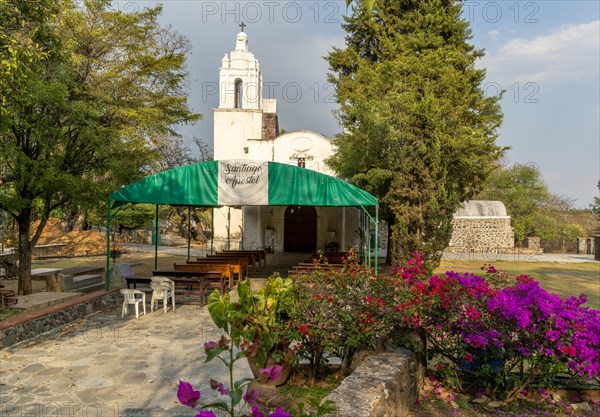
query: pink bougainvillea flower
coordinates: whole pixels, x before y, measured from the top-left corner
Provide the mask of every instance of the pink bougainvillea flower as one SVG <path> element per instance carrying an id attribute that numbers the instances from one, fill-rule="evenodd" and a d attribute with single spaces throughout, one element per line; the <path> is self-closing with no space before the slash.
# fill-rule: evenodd
<path id="1" fill-rule="evenodd" d="M 227 388 L 226 389 L 222 383 L 219 383 L 217 387 L 217 391 L 222 395 L 227 395 L 229 392 Z"/>
<path id="2" fill-rule="evenodd" d="M 250 388 L 249 387 L 243 397 L 243 399 L 246 403 L 251 404 L 256 402 L 257 400 L 257 393 L 255 389 Z"/>
<path id="3" fill-rule="evenodd" d="M 212 379 L 210 379 L 210 385 L 212 390 L 216 390 L 222 395 L 227 395 L 229 391 L 224 386 L 222 383 L 218 383 L 216 380 Z"/>
<path id="4" fill-rule="evenodd" d="M 195 417 L 217 417 L 215 413 L 212 411 L 210 411 L 202 410 L 198 412 Z"/>
<path id="5" fill-rule="evenodd" d="M 468 363 L 471 363 L 473 359 L 473 358 L 472 354 L 471 354 L 467 352 L 466 354 L 465 352 L 465 358 Z"/>
<path id="6" fill-rule="evenodd" d="M 281 374 L 282 370 L 282 366 L 278 365 L 272 365 L 272 366 L 265 368 L 260 371 L 261 375 L 268 377 L 268 382 L 271 382 L 279 378 Z"/>
<path id="7" fill-rule="evenodd" d="M 252 414 L 251 417 L 265 417 L 264 413 L 261 412 L 259 407 L 257 406 L 253 406 L 251 410 L 252 410 Z"/>
<path id="8" fill-rule="evenodd" d="M 218 347 L 218 343 L 214 341 L 209 341 L 211 342 L 205 342 L 204 345 L 205 353 L 207 354 L 212 350 L 217 348 Z"/>
<path id="9" fill-rule="evenodd" d="M 182 404 L 193 408 L 199 400 L 201 395 L 200 391 L 195 391 L 190 383 L 185 381 L 180 381 L 178 389 L 177 394 L 178 399 Z"/>
<path id="10" fill-rule="evenodd" d="M 284 409 L 280 407 L 274 412 L 270 414 L 269 413 L 269 417 L 290 417 L 290 415 L 289 411 L 285 411 Z"/>

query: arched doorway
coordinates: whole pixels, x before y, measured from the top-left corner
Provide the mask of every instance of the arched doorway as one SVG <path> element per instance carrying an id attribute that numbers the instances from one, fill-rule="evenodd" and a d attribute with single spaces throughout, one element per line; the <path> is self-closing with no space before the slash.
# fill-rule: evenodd
<path id="1" fill-rule="evenodd" d="M 284 215 L 284 252 L 314 252 L 316 249 L 317 235 L 317 213 L 315 207 L 305 206 L 288 206 Z"/>

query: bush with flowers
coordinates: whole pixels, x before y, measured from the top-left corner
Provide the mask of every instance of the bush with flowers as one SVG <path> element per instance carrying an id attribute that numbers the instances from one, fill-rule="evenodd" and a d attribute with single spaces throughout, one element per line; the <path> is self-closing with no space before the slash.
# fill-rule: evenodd
<path id="1" fill-rule="evenodd" d="M 453 365 L 459 383 L 467 384 L 462 389 L 485 387 L 487 395 L 501 398 L 506 402 L 512 401 L 538 377 L 550 378 L 560 371 L 569 371 L 575 376 L 590 378 L 600 376 L 600 312 L 584 306 L 586 300 L 584 295 L 564 299 L 541 288 L 538 282 L 523 274 L 513 279 L 499 272 L 492 265 L 484 265 L 482 275 L 448 272 L 443 276 L 427 276 L 423 264 L 423 255 L 416 254 L 409 265 L 395 269 L 395 275 L 400 277 L 405 285 L 399 288 L 404 294 L 397 321 L 426 335 L 428 344 L 428 356 L 440 356 Z"/>
<path id="2" fill-rule="evenodd" d="M 309 384 L 314 384 L 317 380 L 320 368 L 327 359 L 332 356 L 341 359 L 342 365 L 340 376 L 345 376 L 355 352 L 359 349 L 375 349 L 382 338 L 389 332 L 390 324 L 385 313 L 384 303 L 375 287 L 375 282 L 379 280 L 370 269 L 360 264 L 355 254 L 351 252 L 344 260 L 342 268 L 333 268 L 326 264 L 318 265 L 315 270 L 298 275 L 293 283 L 296 294 L 296 303 L 293 307 L 292 326 L 296 331 L 297 351 L 299 356 L 308 360 L 310 368 Z"/>
<path id="3" fill-rule="evenodd" d="M 360 265 L 352 252 L 338 270 L 325 264 L 292 280 L 273 277 L 262 291 L 254 293 L 244 281 L 238 285 L 239 300 L 233 303 L 227 294 L 222 296 L 216 292 L 209 297 L 209 311 L 216 325 L 227 333 L 229 339 L 207 346 L 207 361 L 218 357 L 230 370 L 240 358 L 254 358 L 261 369 L 256 375 L 264 382 L 283 381 L 279 375 L 284 363 L 283 347 L 291 346 L 299 357 L 309 360 L 311 370 L 310 381 L 315 383 L 320 368 L 330 355 L 342 359 L 342 369 L 340 375 L 344 376 L 357 349 L 376 349 L 392 334 L 405 334 L 420 342 L 411 346 L 454 378 L 460 391 L 467 392 L 484 389 L 488 396 L 510 403 L 532 383 L 550 379 L 559 372 L 586 379 L 597 378 L 600 374 L 600 312 L 586 307 L 584 295 L 564 299 L 541 288 L 538 282 L 523 274 L 514 278 L 499 272 L 491 265 L 485 265 L 480 274 L 448 272 L 440 276 L 427 274 L 423 255 L 417 254 L 403 266 L 395 268 L 391 275 L 374 276 L 370 269 Z M 215 381 L 214 389 L 230 400 L 201 406 L 227 411 L 231 417 L 248 415 L 257 417 L 266 415 L 253 402 L 253 394 L 246 389 L 249 380 L 233 381 L 231 377 L 227 387 Z M 304 410 L 274 410 L 269 416 L 304 415 Z M 229 355 L 227 360 L 221 359 L 222 354 Z M 319 413 L 319 404 L 315 401 L 314 406 Z"/>

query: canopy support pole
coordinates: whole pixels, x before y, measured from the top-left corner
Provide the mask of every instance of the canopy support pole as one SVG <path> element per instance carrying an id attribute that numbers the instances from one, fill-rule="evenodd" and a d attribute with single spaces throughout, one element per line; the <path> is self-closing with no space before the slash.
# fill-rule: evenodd
<path id="1" fill-rule="evenodd" d="M 105 280 L 105 291 L 109 291 L 110 281 L 109 283 L 110 277 L 110 245 L 111 231 L 110 233 L 111 227 L 111 203 L 109 199 L 107 202 L 107 248 L 106 257 Z"/>
<path id="2" fill-rule="evenodd" d="M 375 218 L 368 212 L 364 206 L 361 207 L 368 220 L 368 235 L 367 237 L 368 241 L 367 245 L 368 252 L 368 256 L 365 257 L 366 262 L 369 267 L 371 266 L 371 236 L 370 232 L 371 224 L 373 224 L 375 228 L 375 236 L 374 249 L 375 253 L 374 258 L 374 271 L 377 276 L 378 272 L 378 248 L 379 218 L 379 206 L 378 203 L 375 207 Z"/>
<path id="3" fill-rule="evenodd" d="M 2 228 L 1 247 L 1 252 L 4 253 L 5 249 L 5 237 L 6 217 L 6 213 L 3 209 L 2 211 Z"/>
<path id="4" fill-rule="evenodd" d="M 229 250 L 231 249 L 230 245 L 231 227 L 231 208 L 232 207 L 228 206 L 228 212 L 227 219 L 228 223 L 227 230 L 227 250 Z"/>
<path id="5" fill-rule="evenodd" d="M 379 245 L 379 241 L 378 237 L 379 233 L 379 206 L 378 203 L 375 207 L 375 264 L 374 266 L 375 270 L 375 275 L 378 275 L 378 263 Z"/>
<path id="6" fill-rule="evenodd" d="M 158 254 L 158 250 L 159 230 L 159 206 L 157 203 L 155 210 L 155 248 L 154 265 L 154 269 L 157 270 L 158 268 L 157 260 Z"/>
<path id="7" fill-rule="evenodd" d="M 191 212 L 191 208 L 192 207 L 188 206 L 187 221 L 187 259 L 189 262 L 190 258 L 190 252 L 191 234 L 191 221 L 190 216 Z"/>
<path id="8" fill-rule="evenodd" d="M 214 234 L 214 208 L 215 207 L 211 208 L 211 230 L 210 249 L 210 253 L 213 254 L 213 250 Z"/>

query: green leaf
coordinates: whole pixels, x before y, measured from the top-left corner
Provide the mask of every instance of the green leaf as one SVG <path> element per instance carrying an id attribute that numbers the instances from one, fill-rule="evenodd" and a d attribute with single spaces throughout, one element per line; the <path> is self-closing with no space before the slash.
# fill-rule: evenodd
<path id="1" fill-rule="evenodd" d="M 236 390 L 242 387 L 255 380 L 254 378 L 244 378 L 234 382 L 234 389 L 236 389 Z"/>
<path id="2" fill-rule="evenodd" d="M 241 389 L 236 389 L 234 390 L 229 392 L 228 394 L 232 399 L 233 404 L 234 406 L 238 404 L 241 400 L 243 396 L 243 390 Z"/>
<path id="3" fill-rule="evenodd" d="M 215 408 L 228 412 L 229 410 L 229 404 L 221 400 L 222 401 L 217 401 L 209 403 L 204 404 L 200 409 Z"/>
<path id="4" fill-rule="evenodd" d="M 218 328 L 223 328 L 226 326 L 227 322 L 226 310 L 225 305 L 221 299 L 219 291 L 216 288 L 210 295 L 208 299 L 208 310 L 214 323 L 216 324 Z"/>
<path id="5" fill-rule="evenodd" d="M 204 363 L 210 362 L 212 360 L 216 357 L 220 355 L 225 349 L 218 347 L 213 349 L 212 349 L 207 353 L 207 357 Z"/>

